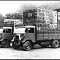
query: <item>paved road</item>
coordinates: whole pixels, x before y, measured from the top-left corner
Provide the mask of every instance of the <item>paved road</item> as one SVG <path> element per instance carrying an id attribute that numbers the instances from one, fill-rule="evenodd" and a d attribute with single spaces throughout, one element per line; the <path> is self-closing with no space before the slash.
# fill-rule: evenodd
<path id="1" fill-rule="evenodd" d="M 29 59 L 60 59 L 60 48 L 54 48 L 56 49 L 52 48 L 45 48 L 35 47 L 35 48 L 29 51 L 23 51 L 22 49 L 16 50 L 15 50 L 12 48 L 0 48 L 0 59 L 26 59 L 24 58 Z"/>

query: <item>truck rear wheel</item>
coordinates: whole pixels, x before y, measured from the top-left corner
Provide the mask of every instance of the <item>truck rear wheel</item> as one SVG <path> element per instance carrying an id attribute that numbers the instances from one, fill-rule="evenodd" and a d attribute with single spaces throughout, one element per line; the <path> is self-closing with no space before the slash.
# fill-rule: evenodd
<path id="1" fill-rule="evenodd" d="M 57 48 L 59 47 L 59 41 L 57 40 L 53 40 L 51 44 L 52 47 Z"/>
<path id="2" fill-rule="evenodd" d="M 7 48 L 11 46 L 10 45 L 9 41 L 5 40 L 3 40 L 2 43 L 1 47 Z"/>
<path id="3" fill-rule="evenodd" d="M 23 49 L 27 51 L 31 50 L 32 48 L 32 43 L 29 41 L 27 41 L 23 43 Z"/>

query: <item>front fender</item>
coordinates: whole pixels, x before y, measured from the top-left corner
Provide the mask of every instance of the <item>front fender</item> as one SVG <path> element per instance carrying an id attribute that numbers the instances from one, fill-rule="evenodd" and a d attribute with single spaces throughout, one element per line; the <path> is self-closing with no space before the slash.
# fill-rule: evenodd
<path id="1" fill-rule="evenodd" d="M 29 41 L 33 42 L 29 39 L 25 39 L 21 42 L 23 43 L 27 41 Z"/>

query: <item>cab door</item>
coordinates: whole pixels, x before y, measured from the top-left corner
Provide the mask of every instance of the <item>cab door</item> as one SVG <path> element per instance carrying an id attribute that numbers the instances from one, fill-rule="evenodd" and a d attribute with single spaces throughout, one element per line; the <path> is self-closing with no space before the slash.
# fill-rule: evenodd
<path id="1" fill-rule="evenodd" d="M 4 29 L 2 35 L 3 40 L 4 39 L 11 40 L 12 38 L 12 29 Z"/>
<path id="2" fill-rule="evenodd" d="M 26 39 L 24 40 L 32 40 L 30 41 L 35 42 L 35 28 L 31 27 L 33 28 L 28 27 L 30 28 L 26 28 L 26 29 L 25 33 L 26 31 L 25 36 Z"/>

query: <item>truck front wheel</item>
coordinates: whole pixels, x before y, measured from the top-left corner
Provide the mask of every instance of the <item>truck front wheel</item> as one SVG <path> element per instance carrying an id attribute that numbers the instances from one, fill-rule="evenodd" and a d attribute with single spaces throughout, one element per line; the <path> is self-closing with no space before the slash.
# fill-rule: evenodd
<path id="1" fill-rule="evenodd" d="M 19 47 L 20 46 L 16 45 L 15 41 L 12 45 L 12 46 L 14 49 L 18 49 Z"/>
<path id="2" fill-rule="evenodd" d="M 32 48 L 32 43 L 29 41 L 27 41 L 23 43 L 23 49 L 27 51 L 31 50 Z"/>
<path id="3" fill-rule="evenodd" d="M 9 41 L 5 40 L 3 40 L 2 43 L 1 47 L 8 48 L 10 45 Z"/>
<path id="4" fill-rule="evenodd" d="M 59 46 L 59 41 L 57 40 L 53 40 L 51 44 L 52 47 L 54 48 L 58 48 Z"/>

